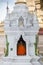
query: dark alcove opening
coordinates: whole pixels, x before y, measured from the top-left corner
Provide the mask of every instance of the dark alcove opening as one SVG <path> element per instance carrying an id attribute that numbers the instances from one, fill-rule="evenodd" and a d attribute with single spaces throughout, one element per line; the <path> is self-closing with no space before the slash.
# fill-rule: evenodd
<path id="1" fill-rule="evenodd" d="M 23 39 L 22 35 L 21 34 L 20 38 L 17 43 L 17 55 L 21 56 L 26 55 L 26 43 Z"/>

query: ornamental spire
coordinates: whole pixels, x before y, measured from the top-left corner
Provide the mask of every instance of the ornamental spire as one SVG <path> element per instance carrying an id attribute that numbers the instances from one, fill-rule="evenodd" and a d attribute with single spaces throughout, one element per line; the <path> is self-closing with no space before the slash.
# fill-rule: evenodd
<path id="1" fill-rule="evenodd" d="M 7 0 L 7 5 L 6 10 L 7 8 L 7 15 L 9 12 L 8 2 Z"/>

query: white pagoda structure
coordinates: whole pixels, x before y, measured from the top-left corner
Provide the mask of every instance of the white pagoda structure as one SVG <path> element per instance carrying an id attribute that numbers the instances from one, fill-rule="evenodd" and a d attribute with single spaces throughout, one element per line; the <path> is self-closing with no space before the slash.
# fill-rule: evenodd
<path id="1" fill-rule="evenodd" d="M 6 64 L 11 65 L 37 65 L 35 64 L 39 65 L 37 64 L 42 65 L 38 62 L 39 58 L 39 57 L 35 55 L 35 48 L 34 44 L 36 39 L 36 35 L 37 35 L 39 29 L 39 25 L 36 14 L 31 14 L 28 10 L 28 8 L 26 4 L 26 1 L 18 0 L 15 4 L 13 11 L 9 14 L 7 10 L 7 15 L 6 15 L 4 28 L 5 30 L 5 53 L 3 59 L 1 63 L 3 64 L 1 65 L 8 65 Z M 7 9 L 8 11 L 8 6 Z"/>

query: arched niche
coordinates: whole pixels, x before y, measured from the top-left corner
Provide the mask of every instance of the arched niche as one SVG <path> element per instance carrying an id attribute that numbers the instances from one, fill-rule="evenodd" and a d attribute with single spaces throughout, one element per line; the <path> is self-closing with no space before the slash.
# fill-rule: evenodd
<path id="1" fill-rule="evenodd" d="M 20 16 L 18 20 L 18 24 L 21 28 L 22 25 L 23 28 L 24 24 L 24 20 L 22 16 Z"/>
<path id="2" fill-rule="evenodd" d="M 23 39 L 22 35 L 21 35 L 17 43 L 17 55 L 21 56 L 26 55 L 26 43 Z"/>

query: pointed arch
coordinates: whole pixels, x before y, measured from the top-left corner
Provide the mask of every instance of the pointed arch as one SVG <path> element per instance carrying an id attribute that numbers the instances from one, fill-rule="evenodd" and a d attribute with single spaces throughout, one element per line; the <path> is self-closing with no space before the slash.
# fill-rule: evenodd
<path id="1" fill-rule="evenodd" d="M 22 35 L 21 34 L 20 38 L 17 43 L 17 55 L 26 55 L 26 43 L 23 39 Z"/>
<path id="2" fill-rule="evenodd" d="M 20 26 L 24 26 L 24 20 L 22 16 L 20 16 L 18 20 L 19 23 L 17 24 Z"/>

